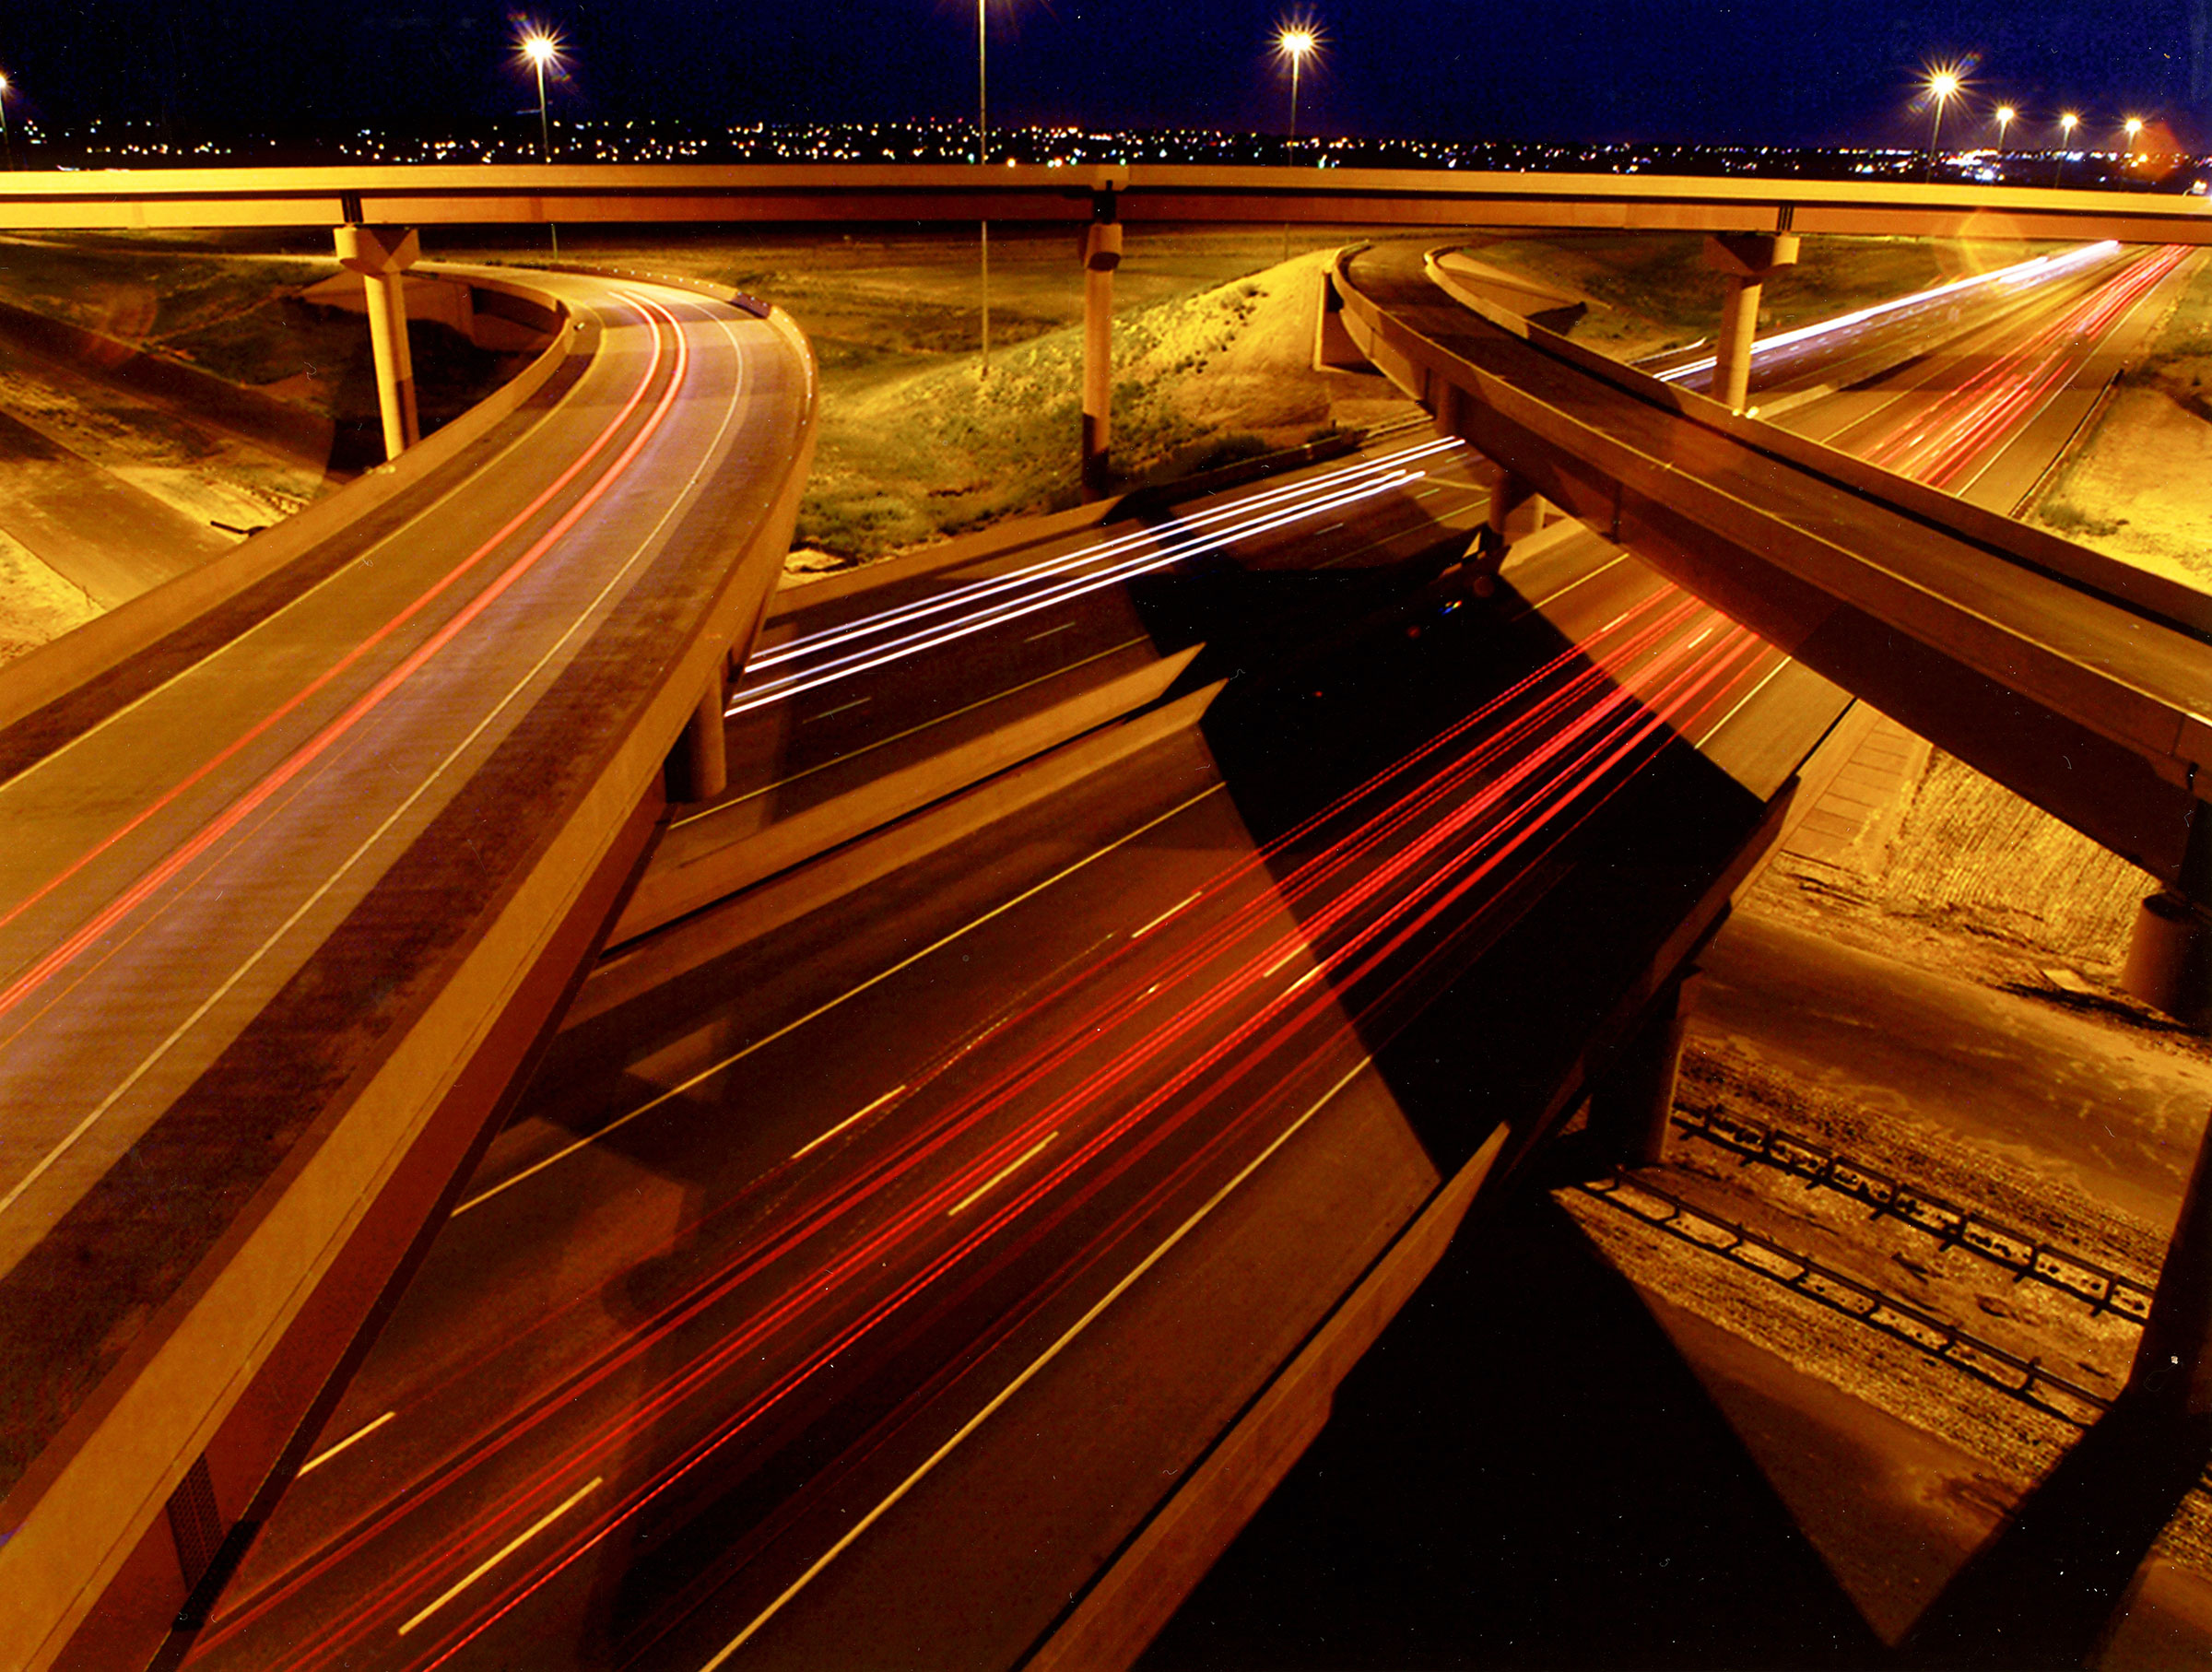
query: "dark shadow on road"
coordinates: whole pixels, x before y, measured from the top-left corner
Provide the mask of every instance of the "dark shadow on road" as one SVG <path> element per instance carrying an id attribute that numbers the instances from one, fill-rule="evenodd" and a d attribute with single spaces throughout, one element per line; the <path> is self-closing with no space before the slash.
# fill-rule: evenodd
<path id="1" fill-rule="evenodd" d="M 2124 1396 L 2067 1454 L 1955 1577 L 1908 1633 L 1900 1650 L 1905 1664 L 1917 1667 L 2061 1668 L 2088 1666 L 2119 1618 L 2146 1555 L 2212 1458 L 2212 1418 L 2190 1418 L 2156 1400 Z"/>
<path id="2" fill-rule="evenodd" d="M 1841 1667 L 1883 1665 L 1887 1654 L 1683 1360 L 1630 1287 L 1547 1195 L 1525 1195 L 1463 1237 L 1340 1390 L 1329 1426 L 1138 1663 L 1146 1668 L 1527 1666 Z"/>

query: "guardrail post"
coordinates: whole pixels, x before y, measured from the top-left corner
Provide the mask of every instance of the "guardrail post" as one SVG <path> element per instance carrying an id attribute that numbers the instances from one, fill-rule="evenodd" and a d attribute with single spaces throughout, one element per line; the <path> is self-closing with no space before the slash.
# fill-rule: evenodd
<path id="1" fill-rule="evenodd" d="M 1707 264 L 1724 275 L 1727 287 L 1716 354 L 1712 394 L 1738 413 L 1746 408 L 1752 345 L 1756 331 L 1762 280 L 1781 267 L 1795 264 L 1800 245 L 1797 234 L 1771 233 L 1711 234 L 1706 246 Z"/>
<path id="2" fill-rule="evenodd" d="M 1115 218 L 1112 191 L 1094 194 L 1094 220 L 1087 227 L 1083 253 L 1085 273 L 1084 370 L 1082 406 L 1081 466 L 1083 490 L 1086 500 L 1100 499 L 1109 491 L 1112 363 L 1112 315 L 1114 274 L 1124 255 L 1124 229 Z"/>
<path id="3" fill-rule="evenodd" d="M 388 458 L 394 457 L 419 439 L 417 402 L 406 326 L 404 272 L 420 258 L 419 239 L 415 230 L 350 225 L 335 229 L 336 253 L 342 265 L 362 276 L 367 287 L 367 307 L 383 436 Z"/>

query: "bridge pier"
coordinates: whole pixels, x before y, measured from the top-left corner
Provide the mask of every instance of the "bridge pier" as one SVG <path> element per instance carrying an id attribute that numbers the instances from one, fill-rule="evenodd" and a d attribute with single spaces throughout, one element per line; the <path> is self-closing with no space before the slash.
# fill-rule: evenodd
<path id="1" fill-rule="evenodd" d="M 363 276 L 383 438 L 388 458 L 394 458 L 420 438 L 417 402 L 406 326 L 404 272 L 420 258 L 418 233 L 409 229 L 349 225 L 335 228 L 336 253 L 342 266 Z"/>
<path id="2" fill-rule="evenodd" d="M 2212 910 L 2177 891 L 2162 891 L 2141 901 L 2122 977 L 2122 985 L 2128 993 L 2195 1029 L 2212 1028 Z"/>
<path id="3" fill-rule="evenodd" d="M 1800 238 L 1793 233 L 1721 233 L 1707 237 L 1706 263 L 1724 275 L 1727 288 L 1718 341 L 1712 394 L 1734 411 L 1742 413 L 1747 404 L 1752 344 L 1756 331 L 1763 279 L 1781 268 L 1797 263 Z"/>
<path id="4" fill-rule="evenodd" d="M 1588 1121 L 1593 1135 L 1606 1153 L 1626 1167 L 1656 1166 L 1665 1159 L 1671 1130 L 1671 1119 L 1688 1019 L 1702 972 L 1693 964 L 1678 971 L 1662 990 L 1605 1077 L 1591 1084 Z"/>
<path id="5" fill-rule="evenodd" d="M 1094 211 L 1097 218 L 1087 227 L 1082 256 L 1085 272 L 1084 358 L 1081 428 L 1081 477 L 1085 500 L 1104 498 L 1110 488 L 1111 418 L 1112 367 L 1112 321 L 1114 274 L 1124 255 L 1124 229 L 1114 216 L 1112 192 L 1100 194 Z"/>
<path id="6" fill-rule="evenodd" d="M 1501 565 L 1517 542 L 1545 528 L 1551 519 L 1552 508 L 1526 480 L 1505 471 L 1492 487 L 1488 517 L 1461 559 L 1474 596 L 1483 598 L 1493 595 Z"/>
<path id="7" fill-rule="evenodd" d="M 728 788 L 726 700 L 726 663 L 718 662 L 686 728 L 679 748 L 681 782 L 671 800 L 707 802 L 721 796 Z"/>

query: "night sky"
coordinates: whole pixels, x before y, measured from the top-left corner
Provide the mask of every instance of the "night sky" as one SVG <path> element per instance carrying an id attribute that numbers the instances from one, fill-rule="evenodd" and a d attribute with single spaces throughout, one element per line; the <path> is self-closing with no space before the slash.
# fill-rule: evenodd
<path id="1" fill-rule="evenodd" d="M 1818 143 L 1924 142 L 1926 119 L 1910 107 L 1920 65 L 1971 56 L 1983 105 L 2008 99 L 2026 117 L 2016 140 L 2070 105 L 2089 120 L 2085 139 L 2131 112 L 2167 122 L 2186 141 L 2212 143 L 2212 0 L 1323 0 L 1309 9 L 1328 40 L 1325 60 L 1306 80 L 1306 131 L 1447 138 Z M 479 0 L 335 0 L 327 5 L 171 0 L 54 0 L 0 18 L 0 64 L 17 86 L 9 109 L 73 126 L 94 115 L 161 119 L 181 137 L 221 135 L 240 128 L 309 135 L 490 119 L 533 108 L 534 94 L 508 51 L 518 12 Z M 742 122 L 969 114 L 974 100 L 973 0 L 550 0 L 534 15 L 560 30 L 572 53 L 556 114 Z M 1273 0 L 994 0 L 993 121 L 1066 122 L 1099 127 L 1194 125 L 1280 130 L 1286 92 L 1265 46 L 1286 10 Z"/>

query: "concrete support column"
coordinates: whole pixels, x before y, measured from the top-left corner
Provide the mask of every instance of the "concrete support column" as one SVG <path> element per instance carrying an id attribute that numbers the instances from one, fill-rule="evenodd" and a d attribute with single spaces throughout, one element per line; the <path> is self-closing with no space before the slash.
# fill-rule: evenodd
<path id="1" fill-rule="evenodd" d="M 2212 1415 L 2212 1130 L 2200 1144 L 2181 1211 L 2162 1265 L 2150 1310 L 2131 1371 L 2128 1391 L 2190 1416 Z"/>
<path id="2" fill-rule="evenodd" d="M 683 799 L 703 803 L 720 796 L 728 787 L 725 706 L 726 697 L 724 665 L 718 663 L 686 729 L 682 749 L 685 780 Z"/>
<path id="3" fill-rule="evenodd" d="M 1762 281 L 1778 268 L 1796 264 L 1799 238 L 1791 232 L 1768 234 L 1715 234 L 1707 239 L 1706 263 L 1724 275 L 1726 289 L 1712 389 L 1712 396 L 1739 413 L 1747 406 L 1752 341 L 1755 337 Z"/>
<path id="4" fill-rule="evenodd" d="M 388 457 L 394 457 L 419 439 L 419 426 L 406 324 L 404 273 L 420 257 L 418 234 L 407 229 L 350 225 L 335 229 L 336 253 L 342 265 L 363 276 L 382 430 Z"/>
<path id="5" fill-rule="evenodd" d="M 1589 1120 L 1594 1136 L 1626 1167 L 1655 1165 L 1665 1160 L 1671 1132 L 1671 1119 L 1688 1021 L 1701 972 L 1693 967 L 1681 971 L 1659 995 L 1606 1077 L 1592 1086 Z"/>
<path id="6" fill-rule="evenodd" d="M 1746 409 L 1752 347 L 1755 340 L 1762 285 L 1760 280 L 1732 276 L 1724 277 L 1725 290 L 1716 351 L 1716 365 L 1710 393 L 1736 413 Z"/>
<path id="7" fill-rule="evenodd" d="M 1552 508 L 1524 478 L 1504 472 L 1491 490 L 1487 520 L 1488 525 L 1506 547 L 1545 527 Z"/>
<path id="8" fill-rule="evenodd" d="M 1105 496 L 1110 484 L 1111 418 L 1112 371 L 1112 318 L 1114 274 L 1124 255 L 1124 229 L 1118 221 L 1101 218 L 1087 227 L 1083 255 L 1085 272 L 1084 365 L 1082 405 L 1081 466 L 1084 496 L 1090 500 Z"/>
<path id="9" fill-rule="evenodd" d="M 1461 559 L 1473 595 L 1478 598 L 1492 596 L 1500 569 L 1513 544 L 1546 526 L 1553 508 L 1524 480 L 1509 473 L 1502 473 L 1492 488 L 1487 519 Z"/>
<path id="10" fill-rule="evenodd" d="M 2178 892 L 2166 891 L 2147 898 L 2140 905 L 2122 977 L 2122 986 L 2136 997 L 2197 1029 L 2212 1028 L 2212 912 Z"/>

